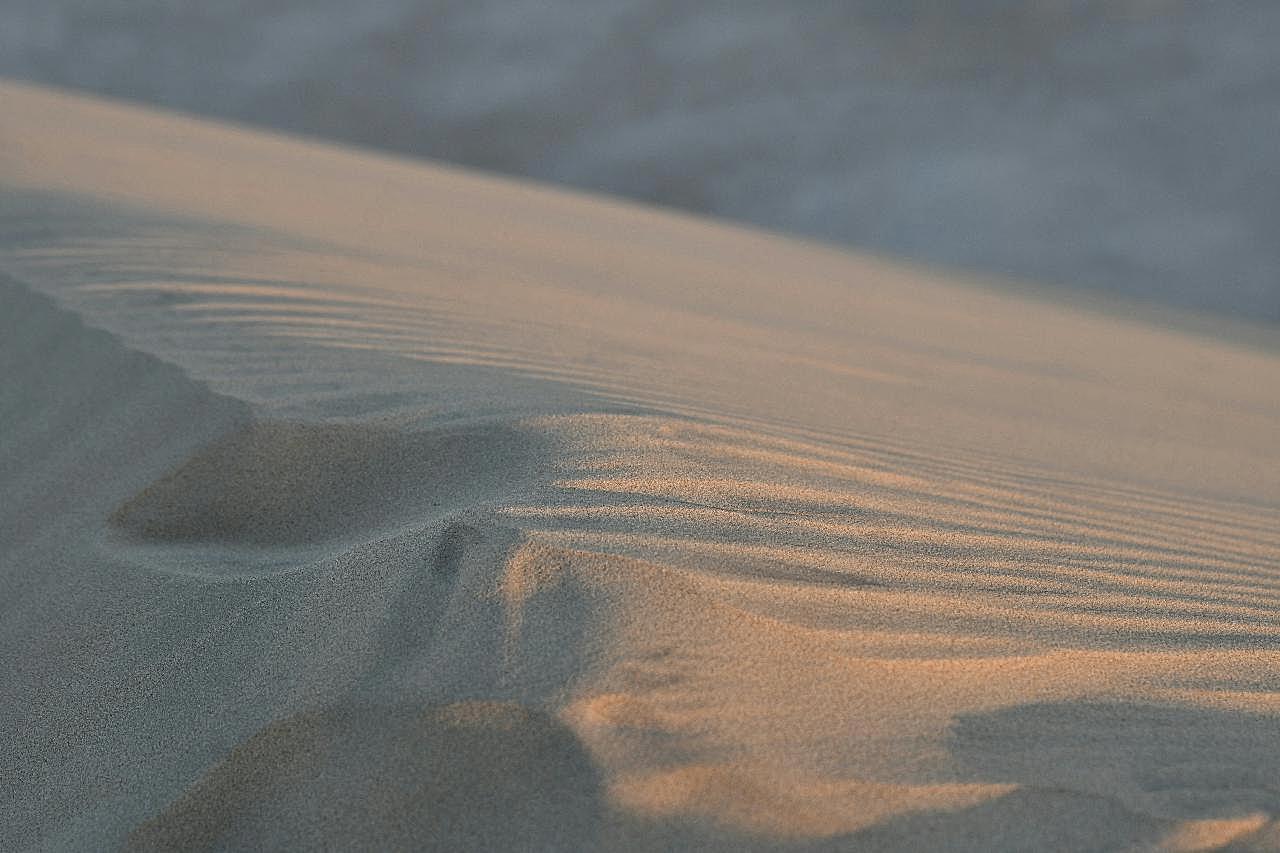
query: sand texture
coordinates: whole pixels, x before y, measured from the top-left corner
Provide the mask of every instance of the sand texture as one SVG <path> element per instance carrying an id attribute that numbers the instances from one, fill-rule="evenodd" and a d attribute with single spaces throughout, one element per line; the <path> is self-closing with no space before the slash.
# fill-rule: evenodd
<path id="1" fill-rule="evenodd" d="M 1280 334 L 948 276 L 626 204 L 5 83 L 0 87 L 0 849 L 1280 850 Z"/>

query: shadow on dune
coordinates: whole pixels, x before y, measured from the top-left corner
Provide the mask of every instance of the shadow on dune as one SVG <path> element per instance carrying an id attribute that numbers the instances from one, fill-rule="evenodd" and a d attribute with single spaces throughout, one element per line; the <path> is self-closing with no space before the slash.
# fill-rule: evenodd
<path id="1" fill-rule="evenodd" d="M 910 814 L 885 822 L 846 840 L 853 849 L 905 849 L 912 844 L 962 850 L 1019 850 L 1042 849 L 1104 850 L 1164 848 L 1187 821 L 1224 821 L 1189 849 L 1272 849 L 1278 841 L 1275 817 L 1280 814 L 1280 721 L 1270 716 L 1246 712 L 1118 702 L 1067 702 L 1026 705 L 958 718 L 952 729 L 950 751 L 973 780 L 1016 783 L 1024 787 L 1007 795 L 967 809 Z"/>
<path id="2" fill-rule="evenodd" d="M 115 510 L 110 522 L 135 538 L 160 542 L 227 542 L 256 545 L 303 544 L 327 541 L 365 531 L 399 515 L 414 520 L 431 506 L 507 483 L 529 469 L 528 438 L 503 425 L 414 433 L 374 425 L 314 424 L 283 422 L 256 422 L 211 444 Z"/>
<path id="3" fill-rule="evenodd" d="M 1085 791 L 1107 788 L 1128 791 L 1150 811 L 1182 819 L 1198 819 L 1260 811 L 1280 814 L 1280 720 L 1269 715 L 1239 711 L 1115 702 L 1088 702 L 1026 705 L 959 719 L 952 731 L 952 753 L 981 776 L 1031 785 L 1048 785 Z"/>
<path id="4" fill-rule="evenodd" d="M 598 774 L 588 755 L 569 729 L 545 713 L 504 703 L 470 702 L 424 708 L 344 708 L 299 714 L 271 724 L 240 745 L 167 808 L 135 829 L 126 846 L 133 850 L 274 849 L 435 849 L 443 850 L 576 849 L 593 846 L 602 812 Z"/>
<path id="5" fill-rule="evenodd" d="M 119 499 L 136 470 L 169 463 L 222 434 L 239 429 L 251 419 L 251 410 L 244 402 L 215 392 L 170 363 L 127 347 L 116 335 L 86 325 L 81 318 L 20 280 L 0 272 L 0 570 L 11 583 L 19 583 L 19 549 L 50 535 L 56 521 L 99 500 Z M 0 232 L 15 223 L 0 212 Z M 25 576 L 34 582 L 43 574 L 42 569 Z M 18 600 L 12 586 L 2 598 Z"/>
<path id="6" fill-rule="evenodd" d="M 1043 850 L 1108 851 L 1153 849 L 1168 832 L 1166 822 L 1130 811 L 1109 798 L 1064 791 L 1019 790 L 975 806 L 953 811 L 938 811 L 906 814 L 869 828 L 831 845 L 826 849 L 907 851 L 928 849 L 982 853 Z"/>
<path id="7" fill-rule="evenodd" d="M 1275 718 L 1262 714 L 1131 703 L 1070 702 L 1026 705 L 958 718 L 949 745 L 965 782 L 1017 783 L 1020 789 L 967 808 L 906 813 L 860 831 L 833 838 L 770 841 L 742 838 L 737 849 L 892 851 L 938 850 L 977 851 L 1269 850 L 1280 849 L 1280 771 L 1280 726 Z M 690 826 L 681 841 L 697 838 Z M 678 839 L 679 828 L 661 830 Z"/>

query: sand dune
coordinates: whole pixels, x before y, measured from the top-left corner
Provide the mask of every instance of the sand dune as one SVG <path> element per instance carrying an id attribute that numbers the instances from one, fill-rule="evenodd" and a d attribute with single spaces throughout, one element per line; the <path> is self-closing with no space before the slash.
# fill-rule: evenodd
<path id="1" fill-rule="evenodd" d="M 919 260 L 1280 321 L 1280 244 L 1270 238 L 1280 214 L 1280 170 L 1266 138 L 1280 136 L 1280 8 L 1268 0 L 951 0 L 857 0 L 793 7 L 718 0 L 679 4 L 656 0 L 544 0 L 514 9 L 510 0 L 272 0 L 246 6 L 231 0 L 165 0 L 163 8 L 105 0 L 8 0 L 0 6 L 0 74 L 182 110 L 611 193 Z"/>
<path id="2" fill-rule="evenodd" d="M 982 285 L 669 213 L 3 83 L 0 98 L 0 620 L 3 849 L 435 848 L 440 849 L 1277 849 L 1280 835 L 1280 340 L 1273 332 L 1185 322 L 1130 306 L 1062 303 L 1030 289 Z"/>

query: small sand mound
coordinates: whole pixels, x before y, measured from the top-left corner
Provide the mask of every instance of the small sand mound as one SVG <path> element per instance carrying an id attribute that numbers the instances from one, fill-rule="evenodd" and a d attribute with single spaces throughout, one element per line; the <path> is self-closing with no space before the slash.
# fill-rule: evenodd
<path id="1" fill-rule="evenodd" d="M 349 707 L 302 713 L 268 725 L 236 749 L 160 814 L 142 824 L 127 840 L 132 850 L 285 849 L 562 849 L 592 835 L 601 812 L 596 771 L 572 732 L 547 714 L 507 703 L 464 702 L 422 709 Z"/>
<path id="2" fill-rule="evenodd" d="M 484 427 L 446 432 L 412 433 L 374 425 L 312 424 L 258 421 L 212 444 L 114 510 L 110 523 L 136 537 L 161 542 L 222 542 L 265 546 L 313 543 L 343 538 L 357 531 L 380 528 L 463 500 L 524 470 L 524 446 L 528 440 L 506 427 Z"/>

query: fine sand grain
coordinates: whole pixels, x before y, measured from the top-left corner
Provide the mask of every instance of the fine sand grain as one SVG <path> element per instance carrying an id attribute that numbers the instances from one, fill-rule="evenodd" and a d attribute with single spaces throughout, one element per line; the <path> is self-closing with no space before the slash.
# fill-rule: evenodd
<path id="1" fill-rule="evenodd" d="M 1276 332 L 1179 321 L 1131 307 L 1071 304 L 625 204 L 5 83 L 0 85 L 0 738 L 0 849 L 468 849 L 1275 850 L 1280 844 L 1280 342 Z"/>

